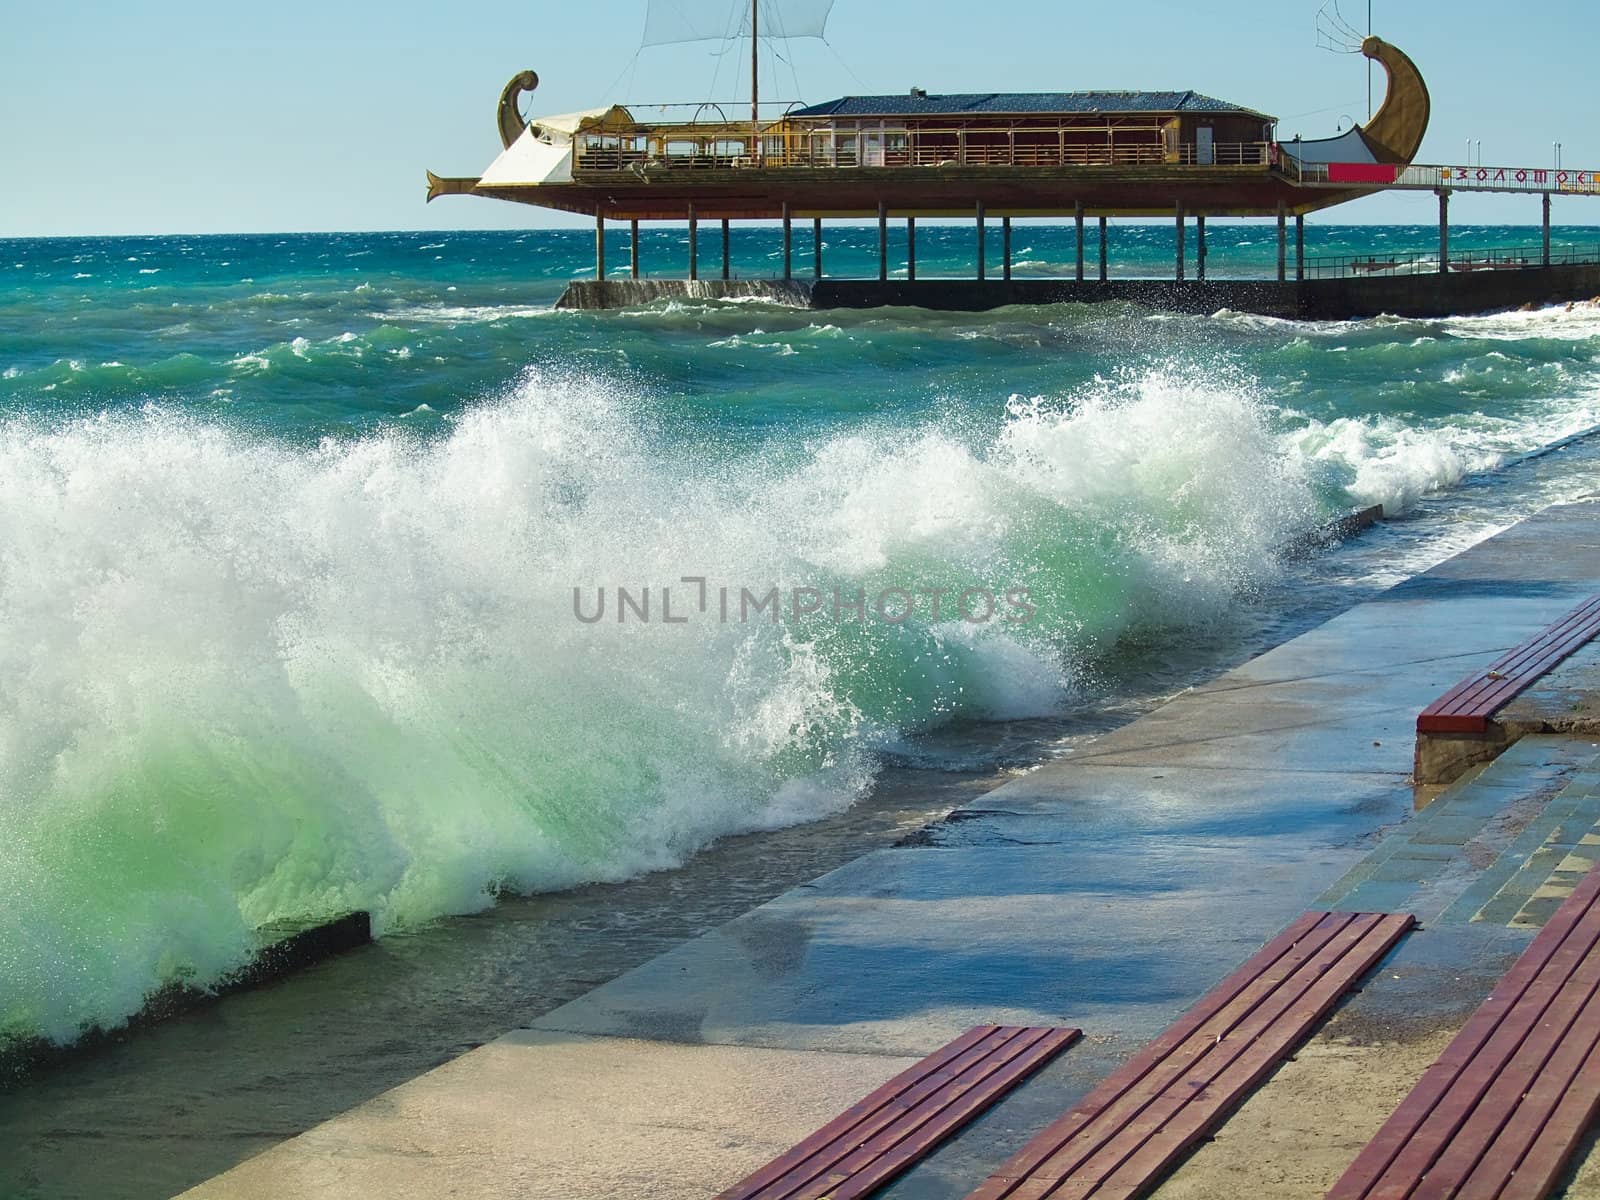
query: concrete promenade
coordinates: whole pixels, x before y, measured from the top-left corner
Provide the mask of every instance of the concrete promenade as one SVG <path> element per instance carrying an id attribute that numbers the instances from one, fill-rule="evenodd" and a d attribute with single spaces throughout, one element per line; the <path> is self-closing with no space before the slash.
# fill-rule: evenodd
<path id="1" fill-rule="evenodd" d="M 1173 701 L 1074 755 L 1000 787 L 899 847 L 868 854 L 628 973 L 502 1038 L 282 1144 L 185 1194 L 194 1197 L 711 1197 L 919 1057 L 977 1022 L 1081 1025 L 1086 1039 L 884 1193 L 888 1197 L 957 1198 L 1305 908 L 1363 905 L 1418 912 L 1424 924 L 1322 1031 L 1161 1188 L 1161 1197 L 1320 1196 L 1520 950 L 1581 858 L 1600 857 L 1600 747 L 1576 738 L 1531 738 L 1484 776 L 1461 781 L 1415 818 L 1410 778 L 1415 713 L 1456 681 L 1600 589 L 1600 503 L 1555 507 Z M 1600 1195 L 1600 1181 L 1586 1165 L 1568 1195 Z"/>

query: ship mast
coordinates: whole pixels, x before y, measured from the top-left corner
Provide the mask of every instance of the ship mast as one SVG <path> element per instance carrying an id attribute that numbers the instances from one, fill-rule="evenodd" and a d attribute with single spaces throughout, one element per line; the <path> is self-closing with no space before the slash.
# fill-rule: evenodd
<path id="1" fill-rule="evenodd" d="M 751 0 L 750 30 L 751 42 L 751 144 L 750 155 L 753 162 L 758 162 L 760 157 L 759 96 L 759 84 L 758 79 L 759 63 L 758 16 L 760 0 Z"/>

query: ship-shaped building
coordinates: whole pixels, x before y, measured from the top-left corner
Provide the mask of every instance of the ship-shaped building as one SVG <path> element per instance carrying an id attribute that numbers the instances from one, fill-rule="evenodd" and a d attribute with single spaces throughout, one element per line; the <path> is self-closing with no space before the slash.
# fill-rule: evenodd
<path id="1" fill-rule="evenodd" d="M 1431 100 L 1420 70 L 1400 48 L 1334 20 L 1333 37 L 1382 68 L 1384 96 L 1368 120 L 1323 140 L 1281 139 L 1274 115 L 1196 90 L 936 93 L 917 88 L 763 111 L 758 84 L 760 22 L 779 23 L 781 36 L 819 32 L 833 0 L 750 0 L 743 32 L 751 45 L 749 117 L 709 101 L 677 113 L 665 106 L 615 105 L 554 116 L 525 116 L 521 101 L 539 86 L 532 70 L 514 76 L 501 93 L 495 116 L 503 150 L 478 177 L 428 177 L 428 198 L 466 194 L 588 215 L 596 222 L 596 287 L 590 301 L 606 305 L 606 223 L 625 222 L 632 228 L 630 277 L 639 278 L 639 222 L 688 222 L 688 280 L 699 278 L 698 230 L 703 222 L 721 223 L 723 278 L 729 278 L 729 223 L 771 219 L 782 223 L 782 281 L 794 278 L 794 222 L 811 222 L 812 277 L 821 281 L 824 219 L 877 218 L 880 283 L 889 284 L 888 228 L 891 221 L 906 222 L 906 282 L 916 282 L 916 221 L 919 217 L 976 219 L 975 278 L 987 279 L 985 221 L 997 220 L 1003 228 L 1000 277 L 1011 280 L 1010 223 L 1013 217 L 1071 217 L 1077 224 L 1075 281 L 1085 281 L 1085 220 L 1099 222 L 1098 280 L 1107 280 L 1107 219 L 1165 217 L 1176 221 L 1175 280 L 1186 277 L 1186 227 L 1196 231 L 1196 277 L 1205 278 L 1207 217 L 1276 218 L 1279 281 L 1289 279 L 1288 226 L 1293 217 L 1293 278 L 1305 281 L 1304 215 L 1394 187 L 1438 192 L 1440 214 L 1438 274 L 1451 272 L 1447 207 L 1456 189 L 1521 191 L 1544 195 L 1543 267 L 1551 267 L 1549 222 L 1551 192 L 1600 190 L 1591 173 L 1476 170 L 1413 164 L 1429 125 Z M 880 292 L 854 297 L 860 303 L 1018 303 L 1021 294 Z M 652 1 L 648 20 L 693 9 L 736 9 L 743 0 Z M 727 37 L 727 12 L 720 19 L 662 40 Z M 1453 300 L 1424 296 L 1395 304 L 1416 312 L 1444 311 Z M 1402 270 L 1407 264 L 1352 262 L 1338 268 L 1346 274 Z M 1267 298 L 1268 311 L 1310 311 L 1299 295 Z M 1391 301 L 1376 294 L 1343 307 L 1353 313 Z M 1528 295 L 1545 295 L 1537 281 L 1528 281 Z M 1525 260 L 1462 267 L 1531 265 Z"/>

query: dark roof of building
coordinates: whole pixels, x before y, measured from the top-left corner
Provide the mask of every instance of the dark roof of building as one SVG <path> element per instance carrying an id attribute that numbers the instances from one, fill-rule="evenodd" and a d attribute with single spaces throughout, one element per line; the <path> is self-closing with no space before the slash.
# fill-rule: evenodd
<path id="1" fill-rule="evenodd" d="M 1086 91 L 1049 93 L 913 94 L 865 96 L 850 96 L 800 109 L 791 116 L 900 116 L 961 114 L 1146 113 L 1241 113 L 1269 120 L 1275 119 L 1257 111 L 1193 91 Z"/>

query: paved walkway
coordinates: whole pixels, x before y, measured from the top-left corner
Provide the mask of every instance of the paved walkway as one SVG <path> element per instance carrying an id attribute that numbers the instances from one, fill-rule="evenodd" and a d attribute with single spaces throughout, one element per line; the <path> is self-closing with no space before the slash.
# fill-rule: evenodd
<path id="1" fill-rule="evenodd" d="M 1530 821 L 1485 835 L 1495 810 L 1488 799 L 1450 801 L 1423 825 L 1397 830 L 1411 815 L 1410 763 L 1415 712 L 1461 677 L 1569 609 L 1600 580 L 1600 504 L 1554 508 L 1103 738 L 1086 751 L 992 791 L 910 845 L 869 854 L 613 981 L 507 1036 L 237 1167 L 187 1194 L 195 1197 L 328 1196 L 710 1197 L 841 1108 L 973 1023 L 1082 1025 L 1086 1039 L 885 1194 L 892 1197 L 957 1197 L 1322 894 L 1431 902 L 1438 879 L 1457 880 L 1456 905 L 1521 837 L 1572 849 L 1541 816 L 1583 765 L 1572 747 L 1507 784 Z M 1403 1094 L 1433 1044 L 1475 1006 L 1530 934 L 1505 922 L 1463 919 L 1416 934 L 1334 1023 L 1363 1050 L 1342 1063 L 1321 1038 L 1267 1086 L 1273 1106 L 1247 1105 L 1228 1127 L 1257 1131 L 1225 1161 L 1204 1149 L 1168 1185 L 1175 1195 L 1318 1195 L 1385 1115 L 1386 1089 Z M 1515 867 L 1474 914 L 1527 883 Z M 1534 919 L 1539 882 L 1510 917 Z M 1330 1126 L 1325 1114 L 1341 1095 L 1346 1117 Z"/>
<path id="2" fill-rule="evenodd" d="M 1319 904 L 1334 908 L 1378 912 L 1402 906 L 1428 922 L 1483 921 L 1532 929 L 1541 927 L 1600 855 L 1600 745 L 1589 739 L 1535 735 L 1517 742 L 1479 774 L 1455 784 L 1399 829 L 1319 898 Z"/>

